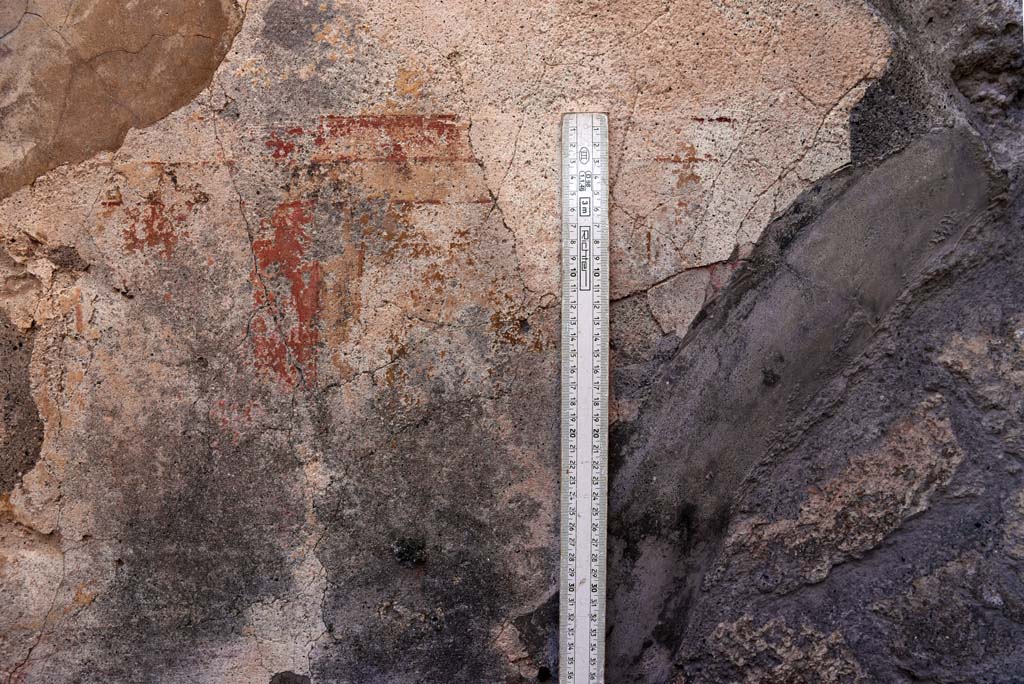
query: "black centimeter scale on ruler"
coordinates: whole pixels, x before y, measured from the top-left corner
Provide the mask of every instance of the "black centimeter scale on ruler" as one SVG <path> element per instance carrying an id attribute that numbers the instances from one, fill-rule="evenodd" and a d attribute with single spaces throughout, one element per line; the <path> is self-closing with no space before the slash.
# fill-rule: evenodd
<path id="1" fill-rule="evenodd" d="M 561 133 L 562 292 L 561 503 L 560 644 L 559 676 L 561 684 L 604 684 L 604 647 L 606 576 L 608 361 L 609 276 L 608 247 L 608 116 L 598 113 L 574 113 L 563 115 Z"/>

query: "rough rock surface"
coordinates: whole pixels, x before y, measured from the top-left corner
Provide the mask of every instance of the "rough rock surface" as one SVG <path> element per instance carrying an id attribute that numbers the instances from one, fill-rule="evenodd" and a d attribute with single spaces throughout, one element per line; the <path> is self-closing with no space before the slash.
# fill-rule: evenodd
<path id="1" fill-rule="evenodd" d="M 607 110 L 612 128 L 614 431 L 608 663 L 610 682 L 1008 682 L 1024 671 L 1024 475 L 1021 470 L 1024 339 L 1021 165 L 1024 116 L 1020 9 L 1003 0 L 763 1 L 381 3 L 295 0 L 199 1 L 15 0 L 0 9 L 0 375 L 0 682 L 43 682 L 515 682 L 557 679 L 558 312 L 557 131 L 561 111 Z"/>

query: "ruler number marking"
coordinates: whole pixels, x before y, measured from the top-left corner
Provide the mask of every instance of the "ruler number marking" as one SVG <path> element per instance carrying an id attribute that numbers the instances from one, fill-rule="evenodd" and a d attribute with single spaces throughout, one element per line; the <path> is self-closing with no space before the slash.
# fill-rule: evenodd
<path id="1" fill-rule="evenodd" d="M 604 646 L 606 528 L 607 390 L 608 273 L 604 261 L 608 227 L 607 118 L 600 114 L 568 114 L 562 121 L 562 273 L 563 277 L 562 356 L 562 599 L 560 633 L 560 680 L 562 684 L 603 684 Z"/>

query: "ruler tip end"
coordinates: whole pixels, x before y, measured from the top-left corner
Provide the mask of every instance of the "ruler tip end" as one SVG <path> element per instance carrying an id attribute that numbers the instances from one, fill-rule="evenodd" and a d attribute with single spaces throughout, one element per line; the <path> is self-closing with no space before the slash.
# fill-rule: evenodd
<path id="1" fill-rule="evenodd" d="M 604 112 L 564 112 L 561 116 L 561 126 L 563 137 L 573 128 L 589 120 L 591 125 L 607 132 L 609 127 L 608 118 L 608 114 Z"/>

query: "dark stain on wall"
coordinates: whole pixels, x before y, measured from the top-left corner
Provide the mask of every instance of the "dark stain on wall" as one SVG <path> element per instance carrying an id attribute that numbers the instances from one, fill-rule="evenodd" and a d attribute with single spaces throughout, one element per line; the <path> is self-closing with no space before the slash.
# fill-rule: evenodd
<path id="1" fill-rule="evenodd" d="M 1021 8 L 1002 1 L 966 4 L 938 0 L 915 3 L 879 2 L 879 13 L 894 27 L 895 57 L 850 116 L 854 164 L 816 183 L 771 225 L 722 293 L 700 315 L 674 355 L 653 374 L 653 388 L 636 421 L 616 426 L 612 447 L 608 677 L 615 682 L 719 682 L 1014 681 L 1024 664 L 1018 645 L 1024 635 L 1024 586 L 1021 582 L 1024 405 L 1019 401 L 1024 337 L 1024 201 L 1021 186 Z"/>
<path id="2" fill-rule="evenodd" d="M 34 333 L 25 333 L 17 329 L 5 315 L 0 314 L 0 395 L 0 418 L 2 422 L 0 433 L 0 494 L 9 492 L 34 465 L 39 457 L 43 436 L 43 425 L 32 396 L 29 371 Z"/>

